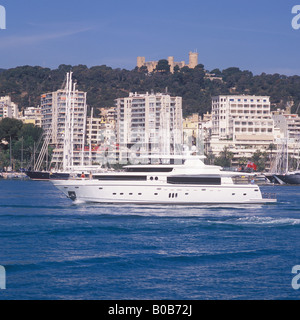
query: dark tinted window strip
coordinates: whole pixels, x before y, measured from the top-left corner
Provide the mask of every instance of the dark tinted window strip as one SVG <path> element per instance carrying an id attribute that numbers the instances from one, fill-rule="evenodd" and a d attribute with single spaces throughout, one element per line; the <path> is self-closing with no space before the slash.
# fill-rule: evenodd
<path id="1" fill-rule="evenodd" d="M 221 185 L 221 178 L 219 177 L 168 177 L 167 179 L 167 183 L 174 184 L 190 184 L 209 185 Z"/>
<path id="2" fill-rule="evenodd" d="M 147 180 L 147 176 L 139 176 L 117 175 L 104 175 L 102 176 L 96 176 L 95 178 L 99 180 L 106 180 L 113 181 L 111 180 L 128 181 L 145 181 Z"/>
<path id="3" fill-rule="evenodd" d="M 170 172 L 174 169 L 172 168 L 127 168 L 126 171 L 129 172 Z"/>

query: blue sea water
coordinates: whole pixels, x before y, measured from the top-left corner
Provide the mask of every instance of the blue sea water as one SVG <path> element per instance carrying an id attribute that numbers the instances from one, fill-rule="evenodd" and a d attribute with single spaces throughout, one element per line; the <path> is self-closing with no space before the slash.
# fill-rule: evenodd
<path id="1" fill-rule="evenodd" d="M 300 291 L 292 288 L 292 267 L 300 264 L 300 186 L 274 186 L 262 187 L 263 191 L 277 193 L 278 204 L 259 206 L 214 207 L 111 205 L 73 203 L 52 186 L 51 182 L 0 180 L 0 264 L 6 269 L 6 290 L 0 290 L 0 300 L 25 299 L 34 300 L 51 299 L 150 300 L 172 299 L 177 300 L 216 300 L 299 299 Z"/>

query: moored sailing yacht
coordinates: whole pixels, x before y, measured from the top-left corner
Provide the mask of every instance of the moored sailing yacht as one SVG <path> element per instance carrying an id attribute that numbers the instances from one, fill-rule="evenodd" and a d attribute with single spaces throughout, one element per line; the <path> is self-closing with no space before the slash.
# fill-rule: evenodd
<path id="1" fill-rule="evenodd" d="M 297 160 L 297 168 L 294 172 L 289 170 L 289 159 L 288 142 L 288 138 L 285 138 L 282 142 L 279 150 L 278 150 L 276 158 L 272 167 L 271 168 L 271 173 L 266 175 L 270 182 L 278 184 L 283 184 L 300 185 L 300 179 L 299 160 L 299 152 L 297 157 L 295 157 Z M 287 132 L 286 135 L 288 137 Z"/>
<path id="2" fill-rule="evenodd" d="M 88 202 L 109 203 L 156 204 L 181 204 L 185 205 L 208 204 L 260 204 L 277 202 L 275 198 L 269 197 L 267 198 L 263 196 L 258 186 L 253 184 L 244 184 L 238 185 L 233 182 L 232 177 L 240 173 L 222 171 L 222 167 L 205 165 L 201 157 L 190 157 L 185 160 L 184 164 L 174 165 L 157 164 L 155 165 L 130 165 L 125 167 L 125 171 L 120 172 L 106 173 L 94 175 L 92 179 L 71 179 L 63 181 L 53 180 L 52 183 L 70 199 Z"/>
<path id="3" fill-rule="evenodd" d="M 73 176 L 80 176 L 83 172 L 87 174 L 91 171 L 99 171 L 99 166 L 90 166 L 88 167 L 84 165 L 84 139 L 86 131 L 85 124 L 81 131 L 76 126 L 78 123 L 78 102 L 78 91 L 72 79 L 72 72 L 68 72 L 66 76 L 64 88 L 61 90 L 63 95 L 56 98 L 55 103 L 57 109 L 55 112 L 56 117 L 60 116 L 61 123 L 57 124 L 58 119 L 53 117 L 51 121 L 52 122 L 44 136 L 44 141 L 37 160 L 34 164 L 33 170 L 27 170 L 26 174 L 33 180 L 67 179 Z M 50 167 L 51 169 L 48 168 L 48 146 L 52 144 L 53 137 L 53 133 L 57 131 L 58 126 L 60 129 L 60 138 L 56 142 Z M 83 109 L 83 119 L 80 118 L 80 122 L 85 123 L 86 119 L 86 95 L 84 95 L 81 109 Z M 46 157 L 46 170 L 41 170 Z M 82 139 L 78 138 L 78 131 L 81 132 Z M 76 155 L 81 160 L 75 159 Z M 77 129 L 77 137 L 75 132 Z"/>
<path id="4" fill-rule="evenodd" d="M 276 174 L 275 177 L 276 178 L 283 182 L 283 183 L 288 184 L 296 185 L 300 185 L 300 171 L 291 171 L 293 172 L 288 172 L 284 174 Z"/>

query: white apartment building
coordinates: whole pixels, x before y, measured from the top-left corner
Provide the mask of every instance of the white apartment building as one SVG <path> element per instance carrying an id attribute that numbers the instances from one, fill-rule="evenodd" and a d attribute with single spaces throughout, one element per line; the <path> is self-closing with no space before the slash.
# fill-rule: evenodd
<path id="1" fill-rule="evenodd" d="M 280 131 L 280 138 L 283 139 L 287 139 L 291 142 L 300 142 L 300 118 L 298 114 L 291 114 L 290 110 L 282 110 L 278 109 L 272 113 L 273 115 L 274 122 L 276 127 L 278 127 Z"/>
<path id="2" fill-rule="evenodd" d="M 55 146 L 53 161 L 55 163 L 61 163 L 62 159 L 64 140 L 65 140 L 66 104 L 66 90 L 58 90 L 58 91 L 46 93 L 41 96 L 42 127 L 45 133 L 51 131 L 51 136 L 50 143 Z M 86 124 L 86 93 L 77 90 L 73 92 L 71 100 L 72 108 L 72 126 L 73 130 L 72 143 L 74 151 L 74 165 L 77 165 L 81 163 L 82 150 L 85 142 Z"/>
<path id="3" fill-rule="evenodd" d="M 5 97 L 0 97 L 0 120 L 4 118 L 18 118 L 18 105 L 13 102 L 12 101 L 10 96 L 3 96 Z"/>
<path id="4" fill-rule="evenodd" d="M 293 159 L 297 159 L 298 163 L 300 163 L 300 118 L 298 114 L 291 114 L 291 108 L 287 106 L 286 110 L 277 109 L 276 111 L 272 112 L 276 128 L 278 128 L 278 133 L 276 137 L 277 150 L 279 151 L 279 157 L 281 151 L 285 148 L 292 160 Z"/>
<path id="5" fill-rule="evenodd" d="M 212 129 L 211 144 L 212 152 L 217 155 L 223 150 L 225 146 L 231 148 L 237 157 L 249 157 L 257 150 L 266 150 L 270 144 L 274 142 L 274 121 L 270 109 L 270 100 L 268 96 L 236 95 L 221 95 L 212 98 Z"/>
<path id="6" fill-rule="evenodd" d="M 120 160 L 129 156 L 125 152 L 123 156 L 122 150 L 135 147 L 137 153 L 146 155 L 153 154 L 169 155 L 178 153 L 178 148 L 182 147 L 183 138 L 182 131 L 182 97 L 172 97 L 168 94 L 156 93 L 147 94 L 130 93 L 129 97 L 116 99 L 116 133 L 117 143 L 122 149 L 120 153 Z"/>
<path id="7" fill-rule="evenodd" d="M 105 123 L 104 123 L 102 118 L 88 117 L 87 120 L 87 127 L 86 134 L 87 138 L 86 139 L 87 144 L 94 146 L 97 146 L 102 145 L 100 144 L 104 142 L 105 137 L 104 132 L 105 134 Z"/>

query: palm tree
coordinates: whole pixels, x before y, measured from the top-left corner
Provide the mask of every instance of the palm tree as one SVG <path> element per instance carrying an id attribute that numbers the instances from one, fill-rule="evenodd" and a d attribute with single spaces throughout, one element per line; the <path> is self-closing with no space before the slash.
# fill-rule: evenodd
<path id="1" fill-rule="evenodd" d="M 215 164 L 224 167 L 229 167 L 231 166 L 231 162 L 234 156 L 234 154 L 230 151 L 229 150 L 227 146 L 225 146 L 223 150 L 222 152 L 221 150 L 219 157 L 215 159 Z"/>

